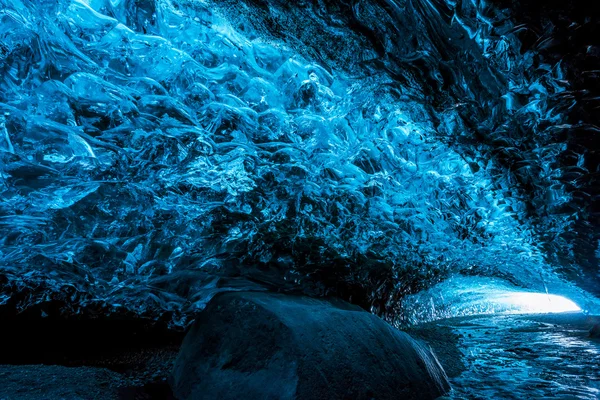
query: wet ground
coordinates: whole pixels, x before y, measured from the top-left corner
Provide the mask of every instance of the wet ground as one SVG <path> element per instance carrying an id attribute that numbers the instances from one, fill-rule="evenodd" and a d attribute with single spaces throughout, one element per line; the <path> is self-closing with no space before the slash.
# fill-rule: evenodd
<path id="1" fill-rule="evenodd" d="M 449 373 L 453 391 L 439 400 L 467 399 L 600 399 L 600 339 L 589 338 L 589 328 L 599 321 L 597 317 L 589 317 L 579 313 L 564 314 L 524 315 L 494 315 L 452 319 L 437 322 L 438 326 L 452 329 L 454 335 L 458 335 L 457 347 L 464 356 L 461 362 L 450 360 L 447 355 L 440 354 L 440 360 Z"/>

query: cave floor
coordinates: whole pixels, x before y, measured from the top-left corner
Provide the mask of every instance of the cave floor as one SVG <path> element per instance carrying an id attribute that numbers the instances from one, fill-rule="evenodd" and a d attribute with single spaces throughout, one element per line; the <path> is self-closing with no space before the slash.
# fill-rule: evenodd
<path id="1" fill-rule="evenodd" d="M 440 399 L 596 399 L 600 398 L 600 339 L 589 338 L 589 328 L 600 319 L 579 313 L 558 314 L 516 315 L 487 315 L 450 319 L 428 324 L 429 326 L 414 329 L 417 335 L 431 344 L 448 373 L 453 388 L 451 392 Z M 444 345 L 442 340 L 431 340 L 432 330 L 447 336 L 449 328 L 452 332 L 449 339 L 457 346 Z M 462 360 L 458 361 L 455 354 L 447 353 L 453 346 L 462 354 Z M 420 328 L 430 332 L 419 335 Z"/>
<path id="2" fill-rule="evenodd" d="M 433 349 L 448 375 L 453 388 L 451 392 L 438 400 L 476 399 L 600 399 L 600 339 L 589 338 L 589 328 L 599 322 L 600 317 L 590 317 L 580 313 L 534 315 L 484 315 L 441 320 L 417 326 L 407 330 L 409 334 L 428 343 Z M 127 351 L 117 347 L 109 351 L 115 344 L 109 340 L 105 347 L 85 346 L 75 348 L 71 339 L 54 345 L 22 335 L 12 338 L 10 348 L 21 354 L 19 362 L 6 351 L 0 359 L 0 399 L 25 399 L 29 400 L 66 398 L 79 399 L 173 399 L 165 381 L 177 351 L 179 337 L 163 339 L 161 343 L 147 343 L 137 349 L 127 342 Z M 78 336 L 89 331 L 74 330 Z M 31 354 L 22 353 L 25 348 L 31 348 Z M 40 347 L 32 346 L 39 341 Z"/>

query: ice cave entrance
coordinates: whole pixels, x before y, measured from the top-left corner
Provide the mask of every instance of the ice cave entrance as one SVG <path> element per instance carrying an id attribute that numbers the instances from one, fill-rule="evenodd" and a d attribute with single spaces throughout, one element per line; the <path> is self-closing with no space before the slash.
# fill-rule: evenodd
<path id="1" fill-rule="evenodd" d="M 498 296 L 497 301 L 508 310 L 517 313 L 556 313 L 581 311 L 580 307 L 572 301 L 562 296 L 543 293 L 521 292 L 507 292 Z"/>

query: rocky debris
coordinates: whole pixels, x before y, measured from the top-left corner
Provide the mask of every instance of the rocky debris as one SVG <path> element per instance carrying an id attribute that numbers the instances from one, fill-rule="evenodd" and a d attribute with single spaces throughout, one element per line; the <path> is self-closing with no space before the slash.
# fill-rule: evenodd
<path id="1" fill-rule="evenodd" d="M 57 399 L 78 400 L 175 400 L 168 385 L 164 380 L 141 383 L 125 375 L 105 368 L 87 367 L 68 367 L 57 365 L 0 365 L 0 399 L 15 400 L 53 400 Z"/>
<path id="2" fill-rule="evenodd" d="M 12 399 L 107 399 L 164 400 L 173 399 L 167 380 L 183 338 L 183 332 L 170 331 L 165 327 L 144 319 L 106 318 L 63 317 L 49 316 L 42 318 L 31 310 L 15 315 L 0 307 L 3 340 L 0 346 L 0 400 Z"/>
<path id="3" fill-rule="evenodd" d="M 119 399 L 119 388 L 124 385 L 119 374 L 105 369 L 85 367 L 74 368 L 52 365 L 0 365 L 0 399 L 36 400 L 43 399 L 100 400 Z"/>
<path id="4" fill-rule="evenodd" d="M 250 292 L 234 292 L 217 295 L 199 316 L 184 340 L 171 377 L 171 383 L 175 396 L 182 399 L 230 399 L 249 398 L 272 399 L 434 399 L 449 390 L 446 374 L 429 349 L 403 332 L 397 330 L 379 318 L 357 307 L 338 300 L 326 300 L 277 294 Z"/>

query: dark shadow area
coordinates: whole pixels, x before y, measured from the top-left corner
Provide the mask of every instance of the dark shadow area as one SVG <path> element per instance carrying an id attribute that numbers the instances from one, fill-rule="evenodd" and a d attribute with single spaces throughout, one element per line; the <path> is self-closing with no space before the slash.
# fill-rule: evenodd
<path id="1" fill-rule="evenodd" d="M 56 380 L 68 386 L 70 380 L 98 381 L 97 386 L 105 386 L 108 393 L 114 393 L 105 398 L 134 399 L 173 399 L 167 380 L 185 332 L 170 331 L 166 325 L 150 321 L 121 317 L 89 318 L 79 317 L 41 317 L 42 311 L 37 309 L 18 314 L 11 310 L 0 308 L 0 314 L 3 343 L 0 349 L 0 373 L 3 381 L 11 382 L 18 387 L 26 384 L 25 379 L 40 379 L 40 385 Z M 42 379 L 46 374 L 53 379 Z M 43 370 L 26 372 L 38 368 Z M 61 367 L 68 367 L 68 371 Z"/>

